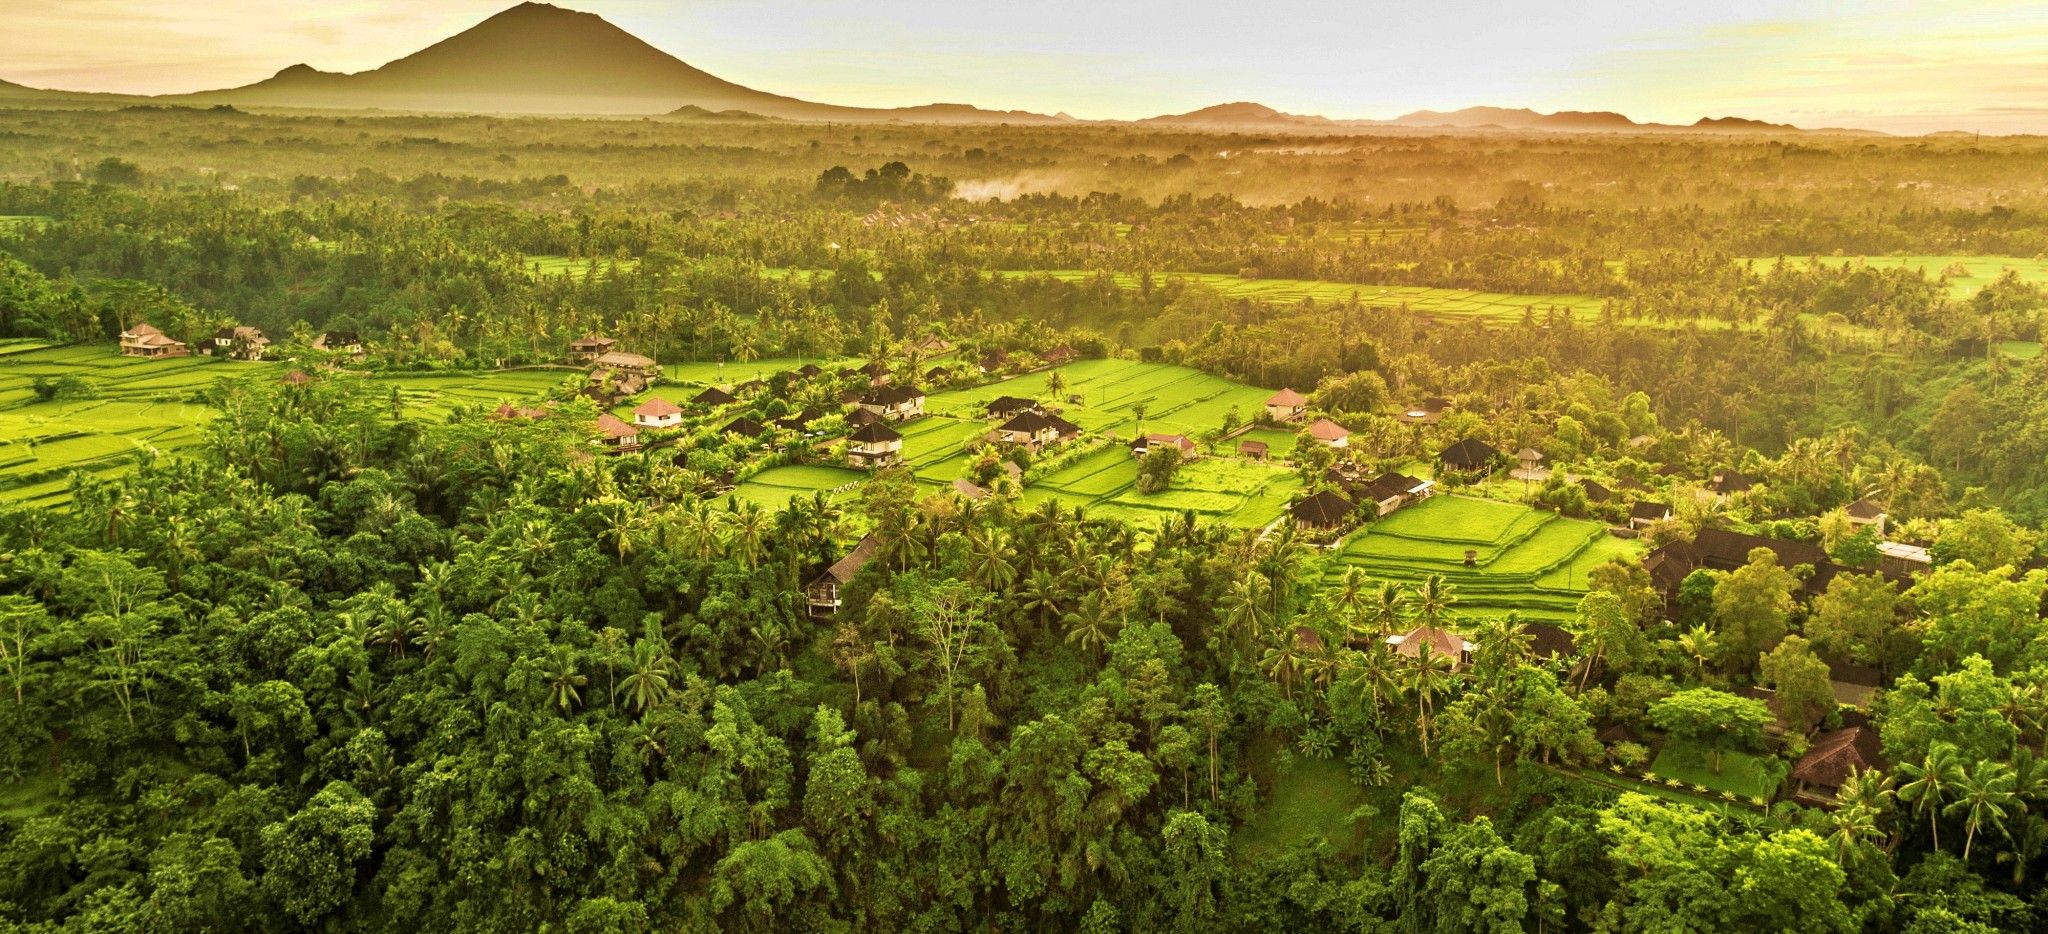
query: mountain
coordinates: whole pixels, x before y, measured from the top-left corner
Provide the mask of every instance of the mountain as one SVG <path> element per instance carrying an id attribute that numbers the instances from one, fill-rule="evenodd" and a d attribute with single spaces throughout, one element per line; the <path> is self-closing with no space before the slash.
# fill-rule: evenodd
<path id="1" fill-rule="evenodd" d="M 815 103 L 748 88 L 708 74 L 652 46 L 598 16 L 541 3 L 523 3 L 495 15 L 468 30 L 376 69 L 352 74 L 325 72 L 300 63 L 252 85 L 169 97 L 190 102 L 283 107 L 548 114 L 668 114 L 685 105 L 713 112 L 734 110 L 787 119 L 946 122 L 1055 122 L 1045 115 L 981 110 L 964 105 L 940 104 L 894 109 L 854 108 Z"/>
<path id="2" fill-rule="evenodd" d="M 1199 127 L 1256 127 L 1261 128 L 1284 127 L 1334 127 L 1336 122 L 1321 116 L 1287 114 L 1264 105 L 1250 102 L 1235 102 L 1216 105 L 1181 114 L 1164 115 L 1132 121 L 1138 124 L 1151 125 Z"/>
<path id="3" fill-rule="evenodd" d="M 778 119 L 751 112 L 738 110 L 711 111 L 695 105 L 685 105 L 669 113 L 664 116 L 683 120 L 709 122 L 749 122 L 774 121 Z"/>
<path id="4" fill-rule="evenodd" d="M 1546 114 L 1525 108 L 1514 109 L 1482 106 L 1447 112 L 1425 110 L 1413 112 L 1394 119 L 1391 123 L 1404 126 L 1442 126 L 1466 128 L 1535 129 L 1582 131 L 1624 131 L 1646 127 L 1619 113 L 1566 111 Z"/>
<path id="5" fill-rule="evenodd" d="M 1692 129 L 1719 132 L 1801 132 L 1799 128 L 1788 124 L 1772 123 L 1753 119 L 1737 117 L 1721 117 L 1719 118 L 1701 118 L 1692 125 Z"/>

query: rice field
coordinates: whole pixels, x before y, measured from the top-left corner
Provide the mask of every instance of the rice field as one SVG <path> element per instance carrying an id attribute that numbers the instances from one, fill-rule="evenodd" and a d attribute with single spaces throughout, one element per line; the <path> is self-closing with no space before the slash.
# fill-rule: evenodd
<path id="1" fill-rule="evenodd" d="M 536 276 L 563 275 L 579 277 L 588 275 L 593 268 L 601 275 L 610 267 L 625 271 L 637 268 L 638 258 L 615 259 L 611 258 L 580 258 L 557 255 L 530 254 L 525 257 L 526 266 L 529 272 Z"/>
<path id="2" fill-rule="evenodd" d="M 1513 611 L 1528 619 L 1569 620 L 1586 590 L 1591 571 L 1618 557 L 1634 557 L 1640 553 L 1640 544 L 1612 537 L 1597 523 L 1569 519 L 1514 504 L 1454 495 L 1440 495 L 1407 507 L 1353 534 L 1333 556 L 1326 569 L 1328 583 L 1335 583 L 1347 569 L 1358 568 L 1374 579 L 1413 583 L 1432 573 L 1441 575 L 1459 593 L 1459 610 L 1472 615 L 1498 615 Z M 1473 566 L 1466 566 L 1466 551 L 1472 552 Z"/>
<path id="3" fill-rule="evenodd" d="M 1932 279 L 1939 279 L 1953 267 L 1961 273 L 1947 280 L 1951 294 L 1957 298 L 1967 298 L 2009 270 L 2015 271 L 2022 280 L 2036 284 L 2048 284 L 2048 259 L 1990 255 L 1853 256 L 1785 257 L 1784 262 L 1795 267 L 1816 263 L 1827 268 L 1859 263 L 1877 269 L 1907 268 L 1919 270 Z M 1750 264 L 1757 272 L 1764 272 L 1780 260 L 1776 257 L 1740 259 L 1736 262 Z"/>
<path id="4" fill-rule="evenodd" d="M 1579 295 L 1530 295 L 1484 292 L 1463 289 L 1350 283 L 1321 280 L 1277 279 L 1251 279 L 1229 274 L 1169 272 L 1154 274 L 1154 287 L 1176 280 L 1206 288 L 1228 297 L 1291 304 L 1310 298 L 1320 303 L 1340 304 L 1355 300 L 1364 307 L 1404 308 L 1421 313 L 1451 317 L 1476 317 L 1507 323 L 1520 321 L 1525 312 L 1544 313 L 1551 308 L 1568 309 L 1577 317 L 1591 320 L 1601 312 L 1602 299 Z M 1016 277 L 1043 275 L 1068 282 L 1090 280 L 1103 273 L 1091 270 L 1047 270 L 1043 271 L 1002 271 L 1000 275 Z M 1113 272 L 1112 277 L 1119 287 L 1135 289 L 1140 285 L 1140 275 Z"/>
<path id="5" fill-rule="evenodd" d="M 780 509 L 795 499 L 808 499 L 820 492 L 829 493 L 851 483 L 857 483 L 868 475 L 864 472 L 834 467 L 807 465 L 785 465 L 764 470 L 742 481 L 731 495 L 740 501 L 753 503 L 765 509 Z"/>

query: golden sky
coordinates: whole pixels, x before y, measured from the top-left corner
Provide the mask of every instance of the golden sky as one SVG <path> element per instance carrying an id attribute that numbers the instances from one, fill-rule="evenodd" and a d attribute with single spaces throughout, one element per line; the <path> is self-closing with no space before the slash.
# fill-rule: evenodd
<path id="1" fill-rule="evenodd" d="M 1334 117 L 1390 117 L 1414 109 L 1487 105 L 1620 111 L 1640 120 L 1675 122 L 1732 114 L 1815 127 L 1837 125 L 1907 132 L 1953 129 L 1998 132 L 2048 132 L 2048 1 L 1878 0 L 1585 0 L 1581 2 L 1309 0 L 858 0 L 562 0 L 562 5 L 594 12 L 705 71 L 763 90 L 847 105 L 894 106 L 945 100 L 1097 118 L 1150 116 L 1239 99 Z M 339 72 L 370 69 L 473 25 L 514 0 L 179 0 L 6 0 L 10 30 L 0 49 L 0 78 L 34 86 L 139 93 L 191 91 L 250 83 L 298 61 Z"/>

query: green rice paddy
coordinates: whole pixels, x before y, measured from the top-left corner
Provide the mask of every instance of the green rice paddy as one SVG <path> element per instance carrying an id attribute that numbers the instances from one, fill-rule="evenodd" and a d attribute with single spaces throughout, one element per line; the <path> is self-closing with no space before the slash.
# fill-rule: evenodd
<path id="1" fill-rule="evenodd" d="M 1616 558 L 1639 554 L 1638 544 L 1609 536 L 1598 523 L 1569 519 L 1518 505 L 1463 496 L 1439 495 L 1405 508 L 1355 533 L 1332 557 L 1325 573 L 1333 584 L 1347 569 L 1358 568 L 1374 579 L 1413 582 L 1437 573 L 1458 590 L 1460 611 L 1476 615 L 1499 615 L 1514 610 L 1527 619 L 1569 619 L 1587 588 L 1590 571 Z M 1466 551 L 1472 552 L 1473 566 L 1466 566 Z"/>
<path id="2" fill-rule="evenodd" d="M 638 263 L 636 258 L 617 259 L 609 257 L 601 258 L 580 258 L 557 255 L 530 254 L 525 257 L 527 269 L 536 276 L 557 275 L 582 276 L 587 274 L 594 268 L 600 274 L 612 266 L 623 272 L 636 268 Z"/>
<path id="3" fill-rule="evenodd" d="M 1932 279 L 1939 279 L 1952 267 L 1961 273 L 1947 280 L 1951 294 L 1958 298 L 1967 298 L 2011 269 L 2024 281 L 2036 284 L 2048 284 L 2048 259 L 2005 256 L 1973 255 L 1947 256 L 1907 255 L 1862 257 L 1858 256 L 1786 257 L 1784 261 L 1794 267 L 1814 262 L 1827 267 L 1861 264 L 1878 269 L 1910 268 L 1919 270 Z M 1741 259 L 1736 262 L 1751 264 L 1759 272 L 1765 271 L 1780 260 L 1774 257 Z"/>
<path id="4" fill-rule="evenodd" d="M 1463 289 L 1350 283 L 1319 280 L 1279 279 L 1251 279 L 1229 274 L 1168 272 L 1153 275 L 1155 287 L 1176 280 L 1206 288 L 1227 297 L 1293 304 L 1309 298 L 1321 303 L 1341 304 L 1355 300 L 1365 307 L 1404 308 L 1420 313 L 1458 317 L 1478 317 L 1506 323 L 1520 321 L 1527 311 L 1540 315 L 1553 308 L 1568 309 L 1583 320 L 1598 317 L 1603 300 L 1583 295 L 1529 295 L 1483 292 Z M 1064 281 L 1088 281 L 1104 273 L 1088 270 L 1048 270 L 1044 271 L 1002 271 L 1000 275 L 1016 277 L 1043 275 Z M 1132 273 L 1112 273 L 1112 278 L 1121 288 L 1138 288 L 1141 277 Z"/>

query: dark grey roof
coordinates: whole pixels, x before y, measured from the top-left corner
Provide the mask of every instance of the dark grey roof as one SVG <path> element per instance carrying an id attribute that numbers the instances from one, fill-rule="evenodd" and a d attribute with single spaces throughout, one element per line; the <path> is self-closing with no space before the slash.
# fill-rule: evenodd
<path id="1" fill-rule="evenodd" d="M 864 425 L 850 435 L 850 440 L 861 443 L 876 443 L 902 439 L 900 434 L 878 420 Z"/>
<path id="2" fill-rule="evenodd" d="M 1489 444 L 1474 438 L 1466 438 L 1446 449 L 1438 457 L 1439 461 L 1448 466 L 1463 469 L 1473 469 L 1487 466 L 1500 456 L 1500 452 Z"/>
<path id="3" fill-rule="evenodd" d="M 1335 492 L 1324 490 L 1293 506 L 1292 513 L 1298 522 L 1306 525 L 1326 527 L 1340 525 L 1354 510 L 1354 504 Z"/>

